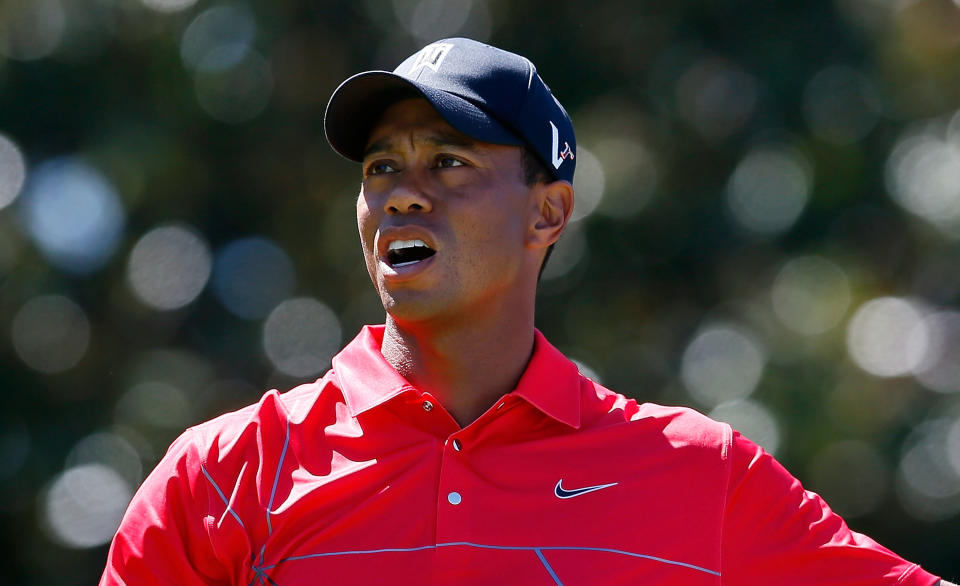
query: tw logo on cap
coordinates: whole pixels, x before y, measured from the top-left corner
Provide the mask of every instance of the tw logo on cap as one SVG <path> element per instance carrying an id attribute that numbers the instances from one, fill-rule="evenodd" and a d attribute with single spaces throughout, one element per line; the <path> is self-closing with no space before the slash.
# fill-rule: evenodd
<path id="1" fill-rule="evenodd" d="M 559 133 L 558 129 L 552 121 L 549 121 L 552 131 L 552 148 L 551 152 L 552 156 L 552 163 L 555 168 L 558 169 L 567 157 L 571 160 L 575 158 L 574 154 L 568 142 L 564 141 L 564 148 L 561 152 L 559 148 Z"/>
<path id="2" fill-rule="evenodd" d="M 409 70 L 408 75 L 411 75 L 418 70 L 424 67 L 428 67 L 435 72 L 437 72 L 446 56 L 454 46 L 452 43 L 435 43 L 426 46 L 418 52 Z"/>

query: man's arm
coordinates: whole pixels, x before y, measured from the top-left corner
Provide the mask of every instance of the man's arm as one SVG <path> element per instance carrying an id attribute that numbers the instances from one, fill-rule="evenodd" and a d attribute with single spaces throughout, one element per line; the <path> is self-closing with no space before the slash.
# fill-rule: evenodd
<path id="1" fill-rule="evenodd" d="M 123 586 L 135 584 L 147 586 L 204 586 L 214 582 L 226 582 L 228 578 L 221 580 L 217 574 L 216 561 L 207 541 L 201 508 L 207 499 L 195 486 L 199 480 L 201 465 L 196 449 L 188 441 L 189 434 L 184 434 L 173 443 L 165 456 L 144 482 L 130 503 L 108 553 L 107 563 L 99 586 Z"/>
<path id="2" fill-rule="evenodd" d="M 773 458 L 753 443 L 735 432 L 730 449 L 731 469 L 727 495 L 727 507 L 723 533 L 723 576 L 732 583 L 774 583 L 779 585 L 848 584 L 858 582 L 852 577 L 875 576 L 875 583 L 903 586 L 954 586 L 895 554 L 864 535 L 854 532 L 814 493 L 808 491 Z"/>

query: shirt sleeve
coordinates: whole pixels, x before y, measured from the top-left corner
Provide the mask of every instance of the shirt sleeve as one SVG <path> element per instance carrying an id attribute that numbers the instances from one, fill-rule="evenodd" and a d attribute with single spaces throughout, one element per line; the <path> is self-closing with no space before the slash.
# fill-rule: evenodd
<path id="1" fill-rule="evenodd" d="M 171 445 L 164 457 L 139 488 L 128 507 L 110 547 L 106 567 L 100 582 L 100 586 L 131 585 L 171 585 L 186 586 L 228 583 L 210 545 L 206 526 L 212 520 L 207 513 L 208 491 L 201 485 L 202 463 L 198 450 L 191 440 L 189 430 Z"/>
<path id="2" fill-rule="evenodd" d="M 933 586 L 940 580 L 863 535 L 849 529 L 843 519 L 834 513 L 819 495 L 808 491 L 773 458 L 761 448 L 734 432 L 729 457 L 730 473 L 725 505 L 722 544 L 722 583 L 727 586 L 760 584 L 857 586 L 884 585 Z"/>

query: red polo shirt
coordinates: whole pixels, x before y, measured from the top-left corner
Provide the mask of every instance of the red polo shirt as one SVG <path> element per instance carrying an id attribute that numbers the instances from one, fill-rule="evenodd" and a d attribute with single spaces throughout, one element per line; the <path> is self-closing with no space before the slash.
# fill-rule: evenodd
<path id="1" fill-rule="evenodd" d="M 554 584 L 811 585 L 934 584 L 938 579 L 854 531 L 765 452 L 730 429 L 691 410 L 636 403 L 581 376 L 576 367 L 537 332 L 534 354 L 516 389 L 463 429 L 434 398 L 410 385 L 380 355 L 383 327 L 367 327 L 333 361 L 333 367 L 322 379 L 281 394 L 271 390 L 257 404 L 194 427 L 180 437 L 137 492 L 114 539 L 101 584 L 277 584 Z"/>

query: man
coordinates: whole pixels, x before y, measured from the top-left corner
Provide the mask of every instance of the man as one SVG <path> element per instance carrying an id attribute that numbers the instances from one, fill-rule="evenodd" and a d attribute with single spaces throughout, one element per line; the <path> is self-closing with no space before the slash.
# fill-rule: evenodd
<path id="1" fill-rule="evenodd" d="M 282 394 L 271 390 L 259 403 L 190 429 L 174 443 L 134 498 L 113 543 L 101 584 L 873 584 L 932 585 L 939 579 L 851 530 L 814 494 L 808 493 L 767 454 L 731 429 L 687 409 L 640 405 L 587 379 L 534 329 L 534 299 L 540 267 L 571 216 L 576 145 L 569 117 L 526 58 L 466 39 L 448 39 L 429 45 L 391 72 L 367 72 L 350 78 L 333 94 L 326 113 L 326 136 L 337 152 L 364 165 L 356 216 L 366 265 L 386 311 L 385 325 L 365 328 L 335 359 L 324 378 Z"/>

